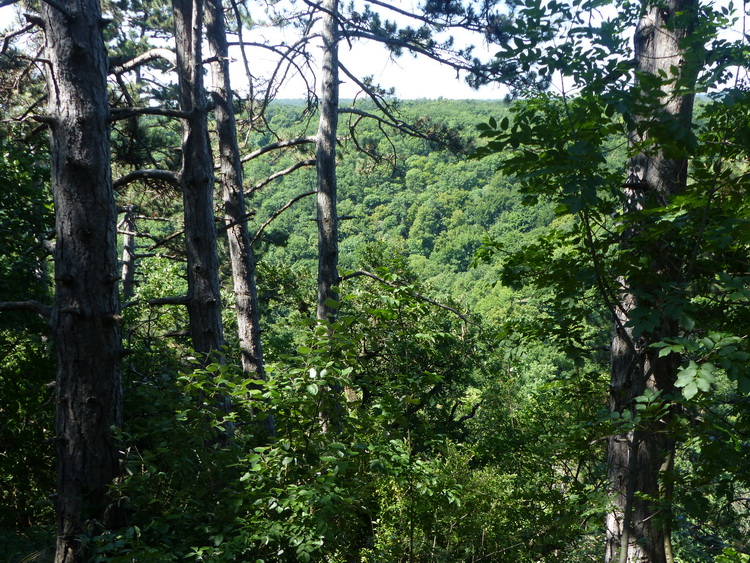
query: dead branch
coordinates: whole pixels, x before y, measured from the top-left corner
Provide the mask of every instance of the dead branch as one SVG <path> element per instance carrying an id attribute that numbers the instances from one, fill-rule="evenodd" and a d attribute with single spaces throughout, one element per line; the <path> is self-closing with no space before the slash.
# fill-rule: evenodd
<path id="1" fill-rule="evenodd" d="M 291 166 L 275 173 L 253 186 L 251 189 L 246 192 L 247 196 L 259 190 L 274 180 L 287 175 L 302 167 L 315 166 L 316 162 L 316 159 L 310 159 L 298 162 Z"/>
<path id="2" fill-rule="evenodd" d="M 119 58 L 110 60 L 110 66 L 109 71 L 111 74 L 120 75 L 124 73 L 135 69 L 140 66 L 157 59 L 161 59 L 165 60 L 174 66 L 176 63 L 176 56 L 170 49 L 162 48 L 155 48 L 129 59 Z"/>
<path id="3" fill-rule="evenodd" d="M 26 300 L 28 301 L 8 302 L 0 302 L 0 312 L 23 311 L 29 311 L 38 314 L 46 319 L 50 319 L 52 314 L 52 308 L 34 300 Z"/>
<path id="4" fill-rule="evenodd" d="M 251 247 L 261 234 L 266 227 L 282 213 L 291 206 L 298 201 L 306 197 L 313 195 L 317 193 L 316 191 L 311 191 L 299 195 L 294 198 L 288 202 L 283 207 L 278 210 L 260 227 L 251 241 Z"/>
<path id="5" fill-rule="evenodd" d="M 289 140 L 281 141 L 267 145 L 242 157 L 241 162 L 245 163 L 251 160 L 274 150 L 308 144 L 313 144 L 317 141 L 315 136 L 308 136 Z"/>
<path id="6" fill-rule="evenodd" d="M 116 121 L 140 115 L 155 115 L 169 117 L 173 117 L 182 119 L 186 119 L 190 117 L 190 113 L 179 110 L 175 110 L 166 108 L 148 107 L 128 107 L 126 108 L 112 108 L 110 111 L 110 121 Z"/>
<path id="7" fill-rule="evenodd" d="M 177 175 L 173 172 L 161 169 L 145 169 L 131 172 L 113 182 L 113 189 L 118 190 L 133 182 L 146 179 L 163 181 L 175 187 L 179 186 Z"/>
<path id="8" fill-rule="evenodd" d="M 27 25 L 16 31 L 9 33 L 3 38 L 3 42 L 2 47 L 0 50 L 0 55 L 5 54 L 9 45 L 10 41 L 15 37 L 24 33 L 34 28 L 36 24 L 32 23 L 28 23 Z M 19 0 L 13 0 L 8 2 L 0 2 L 0 8 L 14 3 Z"/>

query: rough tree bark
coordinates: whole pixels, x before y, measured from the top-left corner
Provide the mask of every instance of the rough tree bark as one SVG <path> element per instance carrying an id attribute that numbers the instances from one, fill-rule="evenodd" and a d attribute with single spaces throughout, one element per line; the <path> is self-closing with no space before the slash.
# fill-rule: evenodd
<path id="1" fill-rule="evenodd" d="M 122 298 L 125 300 L 131 299 L 135 293 L 135 277 L 136 245 L 136 229 L 133 206 L 129 206 L 123 210 L 123 218 L 119 225 L 123 235 L 123 246 L 121 276 L 122 282 Z"/>
<path id="2" fill-rule="evenodd" d="M 672 562 L 670 531 L 671 514 L 667 475 L 672 469 L 675 441 L 668 431 L 668 416 L 660 420 L 646 420 L 635 429 L 610 437 L 608 451 L 608 479 L 614 503 L 612 510 L 607 516 L 606 561 L 650 563 Z M 679 336 L 678 322 L 661 312 L 658 327 L 638 334 L 628 324 L 636 307 L 658 311 L 660 295 L 680 276 L 680 265 L 686 257 L 679 256 L 669 235 L 663 235 L 652 243 L 651 264 L 647 273 L 618 278 L 621 292 L 611 350 L 610 408 L 612 412 L 634 412 L 634 400 L 648 389 L 669 393 L 673 391 L 681 359 L 674 353 L 662 358 L 651 345 L 665 338 Z M 663 3 L 646 5 L 635 34 L 636 76 L 664 74 L 668 79 L 659 85 L 662 95 L 644 90 L 634 116 L 635 126 L 630 134 L 630 147 L 642 147 L 649 138 L 649 124 L 672 120 L 683 129 L 690 129 L 694 97 L 690 92 L 695 83 L 696 67 L 685 43 L 695 25 L 698 9 L 698 0 L 668 0 Z M 668 158 L 656 143 L 657 147 L 635 155 L 628 161 L 628 176 L 625 186 L 625 213 L 632 213 L 649 206 L 664 206 L 687 185 L 687 158 Z M 650 237 L 647 225 L 635 223 L 626 234 L 621 245 L 627 250 L 639 237 Z"/>
<path id="3" fill-rule="evenodd" d="M 324 12 L 322 76 L 322 84 L 319 125 L 316 142 L 317 178 L 318 275 L 318 292 L 317 315 L 318 320 L 333 320 L 338 308 L 331 305 L 331 301 L 338 301 L 338 294 L 333 288 L 338 285 L 338 229 L 337 206 L 336 151 L 339 97 L 338 42 L 338 21 L 336 16 L 338 8 L 338 0 L 325 0 L 323 7 Z"/>
<path id="4" fill-rule="evenodd" d="M 266 377 L 263 361 L 255 273 L 255 260 L 247 225 L 248 218 L 243 187 L 243 171 L 238 142 L 229 72 L 229 52 L 224 21 L 222 0 L 207 0 L 206 31 L 212 64 L 213 98 L 215 109 L 220 165 L 221 181 L 223 187 L 225 216 L 234 290 L 241 358 L 244 373 L 265 381 Z M 273 417 L 268 417 L 265 422 L 266 430 L 271 436 L 275 434 Z"/>
<path id="5" fill-rule="evenodd" d="M 179 179 L 183 195 L 185 239 L 187 255 L 188 298 L 187 302 L 193 346 L 196 352 L 209 354 L 223 346 L 220 290 L 218 274 L 217 232 L 214 220 L 213 193 L 214 186 L 213 161 L 208 132 L 207 107 L 203 83 L 201 46 L 203 22 L 203 0 L 173 0 L 177 64 L 181 109 L 189 116 L 183 119 L 182 164 Z"/>
<path id="6" fill-rule="evenodd" d="M 121 424 L 121 394 L 120 371 L 121 341 L 116 229 L 117 214 L 111 182 L 107 90 L 107 55 L 102 35 L 103 21 L 98 0 L 81 0 L 64 4 L 65 12 L 46 3 L 42 3 L 42 20 L 46 44 L 49 124 L 51 133 L 51 167 L 56 218 L 55 273 L 55 300 L 51 321 L 58 357 L 56 385 L 56 446 L 58 471 L 56 563 L 87 561 L 82 535 L 88 530 L 121 525 L 121 512 L 111 505 L 107 488 L 119 473 L 118 448 L 110 428 Z"/>

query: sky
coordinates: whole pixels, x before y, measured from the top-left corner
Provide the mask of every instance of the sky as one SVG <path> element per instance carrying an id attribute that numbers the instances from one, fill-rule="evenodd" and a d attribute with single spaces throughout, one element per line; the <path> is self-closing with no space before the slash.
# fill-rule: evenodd
<path id="1" fill-rule="evenodd" d="M 495 85 L 489 85 L 476 90 L 467 85 L 462 77 L 457 77 L 456 71 L 422 56 L 415 57 L 407 53 L 397 58 L 392 57 L 383 46 L 371 41 L 349 41 L 340 41 L 339 57 L 342 64 L 359 78 L 370 75 L 374 76 L 375 82 L 386 88 L 394 87 L 398 99 L 502 99 L 508 91 Z M 246 40 L 255 37 L 276 42 L 284 39 L 283 33 L 274 28 L 259 28 L 252 32 L 246 32 Z M 292 80 L 278 93 L 280 98 L 304 98 L 304 83 Z M 341 75 L 340 96 L 344 98 L 353 98 L 360 89 L 346 77 Z M 394 20 L 400 25 L 415 25 L 415 22 L 382 8 L 374 6 L 384 19 Z M 419 12 L 415 0 L 392 0 L 389 4 L 405 10 Z M 494 54 L 480 42 L 475 47 L 475 53 L 484 59 Z M 259 54 L 251 61 L 260 74 L 264 73 L 263 55 Z M 464 45 L 471 40 L 467 32 L 459 35 L 453 34 L 458 44 Z M 239 70 L 233 80 L 240 85 L 243 79 Z M 355 0 L 358 10 L 367 1 Z M 256 14 L 250 11 L 260 22 L 264 17 L 260 12 Z M 292 34 L 285 38 L 289 42 L 294 40 Z M 311 52 L 316 53 L 320 48 L 312 48 Z M 240 58 L 237 51 L 235 57 Z"/>
<path id="2" fill-rule="evenodd" d="M 380 45 L 362 41 L 350 43 L 341 41 L 339 55 L 342 63 L 360 78 L 370 75 L 375 76 L 375 82 L 386 88 L 393 87 L 399 99 L 502 99 L 506 91 L 495 85 L 484 86 L 478 90 L 470 88 L 462 78 L 457 78 L 456 71 L 420 56 L 416 58 L 407 53 L 395 59 Z M 304 98 L 304 83 L 292 80 L 278 94 L 277 98 Z M 239 61 L 239 52 L 235 50 L 233 56 L 237 59 L 232 77 L 236 90 L 246 89 L 247 82 L 243 77 L 244 71 Z M 0 33 L 11 26 L 15 18 L 13 5 L 0 8 Z M 347 99 L 353 98 L 360 90 L 344 75 L 340 87 L 340 97 Z M 262 75 L 271 68 L 271 62 L 255 52 L 252 62 L 254 73 Z M 281 39 L 270 28 L 259 29 L 254 35 L 248 35 L 245 39 Z M 415 9 L 415 0 L 394 0 L 389 3 L 409 11 Z M 479 43 L 477 53 L 491 54 Z M 395 19 L 392 14 L 384 14 L 384 18 Z"/>

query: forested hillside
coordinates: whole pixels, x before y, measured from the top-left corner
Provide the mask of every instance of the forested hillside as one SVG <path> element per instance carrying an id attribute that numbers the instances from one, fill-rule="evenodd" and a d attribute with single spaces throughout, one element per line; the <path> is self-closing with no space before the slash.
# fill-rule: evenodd
<path id="1" fill-rule="evenodd" d="M 746 13 L 685 0 L 635 5 L 611 2 L 427 2 L 410 11 L 394 3 L 276 2 L 260 5 L 188 0 L 109 3 L 22 3 L 0 53 L 0 562 L 179 561 L 739 563 L 750 561 L 749 248 L 750 111 L 747 34 L 726 38 Z M 473 84 L 503 83 L 507 100 L 402 100 L 339 58 L 340 50 L 355 42 L 379 42 L 392 52 L 437 59 Z M 452 41 L 458 28 L 497 50 L 487 62 Z M 306 99 L 274 99 L 292 74 L 304 77 Z M 250 69 L 259 51 L 279 57 L 269 74 Z M 274 44 L 263 31 L 283 27 L 297 35 Z M 232 87 L 240 65 L 251 87 L 238 94 Z M 343 82 L 360 87 L 357 98 L 340 97 Z"/>

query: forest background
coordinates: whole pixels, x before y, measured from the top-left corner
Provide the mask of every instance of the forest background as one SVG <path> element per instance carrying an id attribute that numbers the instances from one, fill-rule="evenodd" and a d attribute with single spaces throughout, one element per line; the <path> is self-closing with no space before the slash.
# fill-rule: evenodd
<path id="1" fill-rule="evenodd" d="M 110 60 L 84 64 L 69 52 L 66 63 L 103 70 L 106 166 L 112 173 L 91 196 L 63 184 L 89 160 L 57 152 L 75 142 L 88 113 L 67 121 L 57 116 L 65 74 L 51 29 L 71 30 L 100 8 L 29 3 L 2 46 L 0 242 L 0 546 L 7 561 L 602 561 L 749 561 L 750 471 L 747 404 L 748 154 L 747 35 L 725 35 L 744 20 L 746 5 L 640 4 L 529 1 L 505 4 L 433 2 L 391 21 L 394 5 L 340 6 L 336 2 L 268 3 L 263 16 L 239 3 L 226 7 L 226 37 L 279 56 L 279 65 L 263 76 L 239 55 L 254 77 L 240 96 L 224 86 L 217 2 L 125 2 L 106 5 L 101 38 Z M 380 41 L 397 57 L 404 50 L 441 61 L 476 85 L 498 83 L 510 94 L 506 101 L 402 100 L 343 63 L 312 64 L 320 38 L 329 56 L 338 42 Z M 81 294 L 65 304 L 80 275 L 75 260 L 86 260 L 116 292 L 85 343 L 70 344 L 68 318 L 85 319 Z M 681 62 L 661 70 L 645 68 L 631 42 L 655 8 Z M 79 253 L 65 271 L 65 251 L 87 237 L 90 226 L 66 230 L 66 193 L 80 196 L 82 215 L 102 217 L 102 247 Z M 642 159 L 683 164 L 669 189 L 629 177 Z M 498 56 L 483 60 L 449 42 L 451 25 L 478 35 Z M 242 37 L 244 27 L 284 26 L 298 39 L 259 43 Z M 290 72 L 307 78 L 307 100 L 272 100 Z M 621 344 L 641 357 L 623 392 L 615 351 Z M 236 120 L 236 160 L 220 128 L 225 101 Z M 71 346 L 88 356 L 109 352 L 111 371 L 65 355 Z M 326 271 L 325 211 L 332 211 L 335 262 Z M 334 67 L 362 94 L 339 100 Z M 326 160 L 327 107 L 337 116 Z M 672 100 L 690 100 L 688 115 L 668 109 Z M 232 168 L 239 175 L 242 199 L 228 187 Z M 333 177 L 333 207 L 320 201 Z M 232 237 L 249 242 L 238 260 Z M 618 444 L 625 444 L 626 464 L 617 462 Z M 204 92 L 202 63 L 213 71 Z M 113 330 L 108 345 L 94 335 Z M 205 253 L 193 242 L 212 239 Z M 253 282 L 239 291 L 237 277 Z"/>

